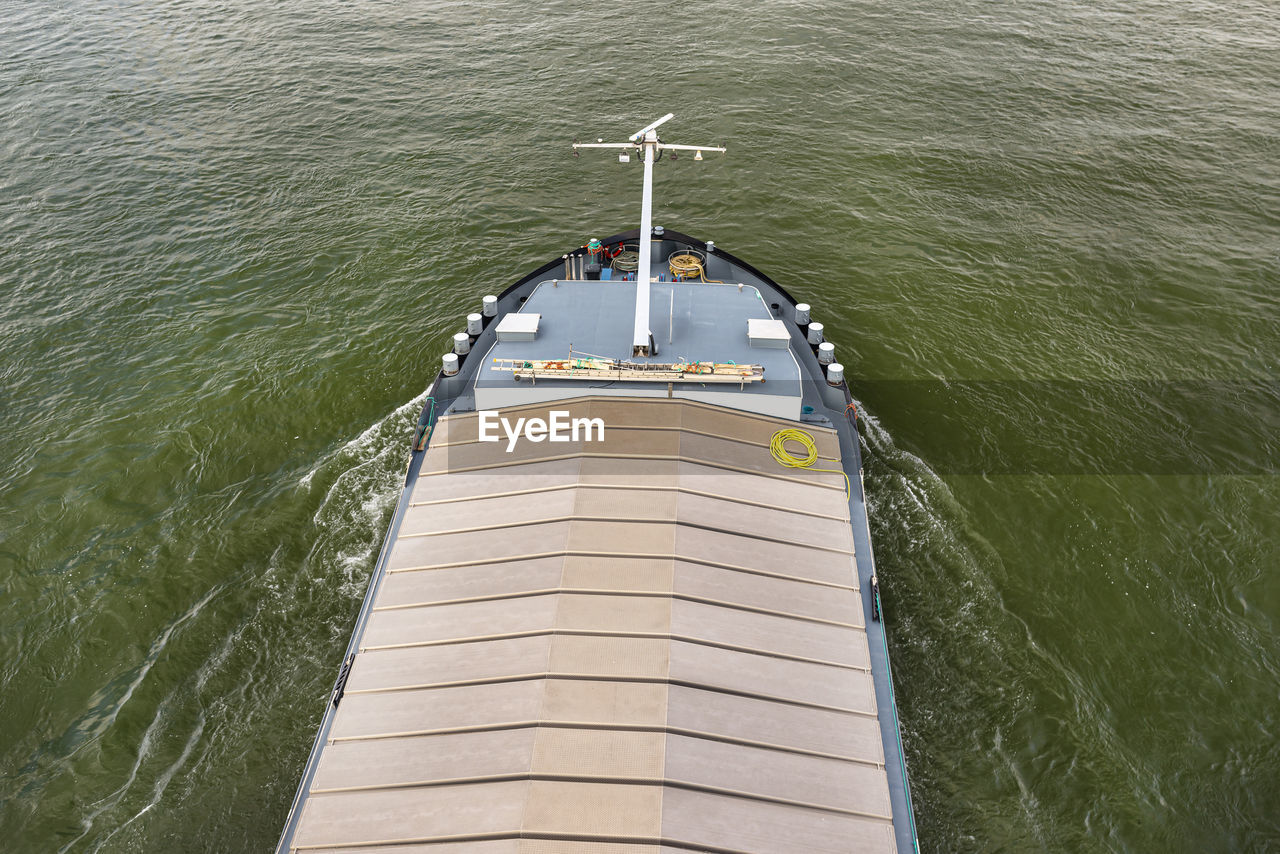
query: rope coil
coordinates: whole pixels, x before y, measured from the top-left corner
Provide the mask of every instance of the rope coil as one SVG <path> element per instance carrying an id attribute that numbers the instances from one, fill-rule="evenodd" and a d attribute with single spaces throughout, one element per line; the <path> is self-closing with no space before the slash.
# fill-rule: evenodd
<path id="1" fill-rule="evenodd" d="M 847 501 L 851 496 L 851 485 L 847 474 L 842 470 L 819 468 L 812 468 L 818 458 L 818 454 L 814 437 L 806 431 L 795 428 L 784 428 L 774 433 L 770 440 L 770 452 L 776 462 L 787 468 L 804 468 L 816 472 L 839 473 L 845 481 Z M 802 446 L 804 450 L 803 456 L 794 453 L 785 447 L 787 442 L 794 442 Z"/>
<path id="2" fill-rule="evenodd" d="M 711 280 L 706 278 L 704 265 L 705 261 L 705 255 L 697 250 L 689 249 L 675 251 L 668 257 L 668 265 L 673 277 L 680 277 L 686 279 L 697 278 L 706 283 L 724 283 L 719 280 Z"/>
<path id="3" fill-rule="evenodd" d="M 634 272 L 638 270 L 639 264 L 638 244 L 619 244 L 620 250 L 613 255 L 610 267 L 619 272 Z"/>

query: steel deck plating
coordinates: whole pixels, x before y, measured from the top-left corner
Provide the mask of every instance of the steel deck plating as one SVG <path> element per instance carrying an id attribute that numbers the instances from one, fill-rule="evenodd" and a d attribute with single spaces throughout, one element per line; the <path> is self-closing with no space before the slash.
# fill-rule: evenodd
<path id="1" fill-rule="evenodd" d="M 586 390 L 580 381 L 551 379 L 521 380 L 494 364 L 494 360 L 532 360 L 567 359 L 571 352 L 647 363 L 714 361 L 761 365 L 766 382 L 729 389 L 683 384 L 671 390 L 671 397 L 695 400 L 797 420 L 802 409 L 801 371 L 791 350 L 750 347 L 747 336 L 747 319 L 771 319 L 774 315 L 754 285 L 659 282 L 650 287 L 650 314 L 658 354 L 632 357 L 629 337 L 630 315 L 636 297 L 635 282 L 543 280 L 533 290 L 519 311 L 542 315 L 536 339 L 529 341 L 497 341 L 483 354 L 475 385 L 476 408 L 496 409 L 581 395 Z M 667 384 L 658 381 L 646 389 L 642 384 L 602 382 L 590 390 L 592 394 L 667 397 Z"/>

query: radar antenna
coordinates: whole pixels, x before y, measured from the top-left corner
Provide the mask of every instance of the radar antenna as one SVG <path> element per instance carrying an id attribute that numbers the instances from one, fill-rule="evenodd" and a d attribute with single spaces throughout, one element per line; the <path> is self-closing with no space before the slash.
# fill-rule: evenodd
<path id="1" fill-rule="evenodd" d="M 652 166 L 663 150 L 686 150 L 695 152 L 694 159 L 700 161 L 704 152 L 726 152 L 725 147 L 708 145 L 684 145 L 663 143 L 658 137 L 657 128 L 672 118 L 674 114 L 668 113 L 631 136 L 628 142 L 618 143 L 573 143 L 576 157 L 578 149 L 591 148 L 619 149 L 619 162 L 629 162 L 631 152 L 643 158 L 644 170 L 635 314 L 633 333 L 632 356 L 650 356 L 656 354 L 650 329 L 649 314 L 652 250 Z"/>

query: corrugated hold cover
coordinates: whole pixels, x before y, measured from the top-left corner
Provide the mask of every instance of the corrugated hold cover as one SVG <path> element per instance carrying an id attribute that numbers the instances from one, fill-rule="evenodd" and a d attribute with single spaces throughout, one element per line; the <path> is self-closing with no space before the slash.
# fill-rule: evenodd
<path id="1" fill-rule="evenodd" d="M 768 455 L 768 438 L 787 422 L 678 400 L 582 398 L 556 405 L 580 417 L 602 417 L 607 425 L 602 442 L 496 444 L 478 443 L 475 414 L 450 416 L 440 423 L 394 547 L 293 840 L 294 850 L 410 854 L 644 854 L 696 850 L 743 852 L 894 852 L 890 805 L 842 480 L 837 476 L 779 468 Z M 839 458 L 835 433 L 811 428 L 826 465 Z M 546 418 L 547 406 L 502 415 Z"/>

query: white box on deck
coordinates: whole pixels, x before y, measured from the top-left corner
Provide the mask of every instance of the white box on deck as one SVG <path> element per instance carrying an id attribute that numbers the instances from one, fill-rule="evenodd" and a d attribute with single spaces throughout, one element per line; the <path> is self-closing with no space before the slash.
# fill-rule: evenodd
<path id="1" fill-rule="evenodd" d="M 777 349 L 785 349 L 789 346 L 790 335 L 783 320 L 774 319 L 748 318 L 748 335 L 750 346 Z"/>
<path id="2" fill-rule="evenodd" d="M 497 341 L 532 341 L 536 339 L 541 314 L 537 313 L 528 313 L 512 312 L 506 314 L 498 324 L 496 331 Z"/>

